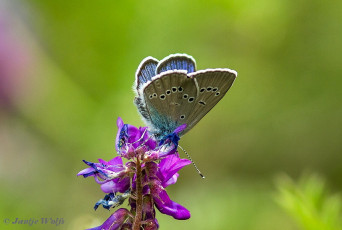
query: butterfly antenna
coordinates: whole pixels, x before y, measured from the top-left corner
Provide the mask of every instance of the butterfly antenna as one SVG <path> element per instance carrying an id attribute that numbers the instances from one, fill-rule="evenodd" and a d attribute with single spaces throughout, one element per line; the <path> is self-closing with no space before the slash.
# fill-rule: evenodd
<path id="1" fill-rule="evenodd" d="M 182 151 L 186 154 L 189 159 L 190 160 L 197 171 L 202 178 L 203 180 L 205 177 L 198 168 L 188 153 L 179 145 L 177 146 L 180 147 Z"/>

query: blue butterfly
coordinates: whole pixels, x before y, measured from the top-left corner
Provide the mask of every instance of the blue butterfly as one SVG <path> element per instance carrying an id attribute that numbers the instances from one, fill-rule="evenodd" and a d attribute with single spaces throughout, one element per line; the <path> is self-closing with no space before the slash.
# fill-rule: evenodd
<path id="1" fill-rule="evenodd" d="M 149 128 L 149 132 L 158 140 L 163 140 L 167 137 L 178 138 L 186 133 L 193 127 L 221 100 L 232 85 L 237 76 L 237 72 L 233 70 L 224 68 L 214 69 L 208 69 L 196 71 L 196 64 L 194 58 L 186 54 L 172 54 L 159 61 L 152 57 L 145 58 L 140 64 L 136 72 L 134 88 L 136 95 L 134 102 L 142 118 Z M 175 129 L 186 123 L 186 128 L 179 133 L 175 137 L 173 133 Z"/>

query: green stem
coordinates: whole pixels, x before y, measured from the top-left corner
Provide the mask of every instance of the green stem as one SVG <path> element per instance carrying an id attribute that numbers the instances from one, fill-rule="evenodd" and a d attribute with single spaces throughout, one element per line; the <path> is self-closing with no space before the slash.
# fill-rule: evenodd
<path id="1" fill-rule="evenodd" d="M 133 224 L 133 230 L 140 230 L 141 225 L 142 213 L 142 190 L 142 177 L 141 164 L 138 155 L 136 165 L 136 213 L 135 218 Z"/>

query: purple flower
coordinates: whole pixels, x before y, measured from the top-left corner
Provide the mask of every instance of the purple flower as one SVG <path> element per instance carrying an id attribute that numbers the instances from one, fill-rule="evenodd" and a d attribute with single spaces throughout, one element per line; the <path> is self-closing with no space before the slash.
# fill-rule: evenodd
<path id="1" fill-rule="evenodd" d="M 117 121 L 118 132 L 116 138 L 116 149 L 119 154 L 128 159 L 130 159 L 136 155 L 135 151 L 141 150 L 146 151 L 155 149 L 157 144 L 153 138 L 149 136 L 147 131 L 147 127 L 142 127 L 138 128 L 134 126 L 128 124 L 124 124 L 122 119 L 119 117 Z"/>
<path id="2" fill-rule="evenodd" d="M 155 180 L 153 182 L 152 180 L 151 192 L 153 195 L 154 201 L 156 206 L 161 213 L 169 215 L 175 218 L 176 219 L 183 220 L 188 219 L 191 217 L 190 213 L 186 208 L 175 202 L 170 199 L 167 193 L 164 188 L 159 181 Z"/>
<path id="3" fill-rule="evenodd" d="M 183 124 L 175 129 L 172 133 L 168 135 L 161 139 L 159 143 L 159 148 L 157 149 L 151 150 L 147 152 L 144 156 L 145 161 L 154 161 L 175 153 L 177 152 L 178 143 L 179 139 L 180 139 L 178 134 L 185 129 L 187 125 Z"/>
<path id="4" fill-rule="evenodd" d="M 132 217 L 130 213 L 127 209 L 121 208 L 115 212 L 100 226 L 93 228 L 87 230 L 113 230 L 122 229 L 122 228 L 124 224 L 127 225 L 127 218 L 130 222 L 132 219 Z"/>
<path id="5" fill-rule="evenodd" d="M 103 192 L 107 193 L 124 192 L 129 189 L 129 178 L 127 174 L 130 170 L 130 168 L 123 164 L 121 157 L 118 156 L 107 162 L 99 158 L 99 163 L 94 163 L 83 161 L 90 167 L 83 170 L 78 173 L 77 176 L 83 175 L 85 177 L 93 176 L 98 184 L 101 184 L 101 188 Z"/>
<path id="6" fill-rule="evenodd" d="M 101 205 L 107 209 L 118 207 L 127 199 L 131 210 L 123 209 L 118 209 L 104 224 L 92 229 L 137 229 L 141 227 L 144 229 L 154 230 L 159 228 L 159 224 L 156 218 L 155 207 L 162 213 L 172 216 L 176 219 L 183 220 L 190 218 L 190 212 L 183 206 L 171 200 L 165 189 L 168 186 L 176 183 L 179 175 L 178 171 L 192 162 L 186 159 L 180 159 L 177 149 L 179 138 L 178 133 L 185 129 L 186 125 L 181 126 L 165 137 L 158 143 L 153 136 L 150 135 L 146 127 L 137 127 L 124 123 L 122 119 L 118 117 L 117 121 L 118 131 L 115 146 L 119 155 L 108 162 L 99 158 L 99 163 L 95 163 L 84 161 L 89 167 L 79 172 L 77 175 L 82 175 L 86 178 L 92 176 L 98 184 L 100 184 L 103 192 L 107 193 L 104 198 L 99 200 L 95 205 L 95 210 Z M 128 159 L 127 163 L 123 164 L 122 158 Z"/>
<path id="7" fill-rule="evenodd" d="M 163 188 L 164 187 L 166 187 L 172 184 L 176 183 L 177 179 L 179 175 L 177 172 L 185 166 L 191 164 L 191 161 L 187 159 L 180 159 L 177 153 L 173 155 L 171 155 L 166 158 L 162 159 L 160 163 L 158 165 L 158 170 L 159 168 L 157 175 L 160 180 L 161 180 Z"/>
<path id="8" fill-rule="evenodd" d="M 169 215 L 177 219 L 190 219 L 190 213 L 187 209 L 175 202 L 171 200 L 165 190 L 166 187 L 172 184 L 176 183 L 177 179 L 179 175 L 177 172 L 182 168 L 187 165 L 191 163 L 191 161 L 184 159 L 179 158 L 178 154 L 174 154 L 167 157 L 161 160 L 159 164 L 152 162 L 147 165 L 150 179 L 151 177 L 150 185 L 151 193 L 154 199 L 156 206 L 161 213 Z"/>

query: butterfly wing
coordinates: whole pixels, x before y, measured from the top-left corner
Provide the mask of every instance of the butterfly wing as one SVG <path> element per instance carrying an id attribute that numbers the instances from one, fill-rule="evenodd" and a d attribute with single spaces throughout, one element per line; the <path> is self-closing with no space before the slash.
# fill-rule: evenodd
<path id="1" fill-rule="evenodd" d="M 176 128 L 183 124 L 187 124 L 187 128 L 179 134 L 183 135 L 199 122 L 223 97 L 232 85 L 237 75 L 234 70 L 226 69 L 209 69 L 196 72 L 196 65 L 195 61 L 191 56 L 184 54 L 174 54 L 168 56 L 158 63 L 157 59 L 150 57 L 145 58 L 140 64 L 136 74 L 135 89 L 137 96 L 134 101 L 143 119 L 150 128 L 150 132 L 154 134 L 157 138 L 161 138 L 170 133 Z"/>
<path id="2" fill-rule="evenodd" d="M 143 85 L 148 82 L 151 81 L 151 78 L 156 75 L 156 69 L 159 61 L 156 59 L 150 56 L 142 60 L 136 72 L 135 79 L 135 83 L 134 87 L 136 91 L 137 95 L 138 94 Z"/>
<path id="3" fill-rule="evenodd" d="M 140 64 L 136 72 L 134 90 L 137 96 L 134 99 L 134 103 L 137 107 L 139 112 L 143 119 L 148 125 L 151 124 L 151 118 L 148 110 L 147 109 L 145 100 L 142 94 L 142 92 L 147 83 L 151 81 L 152 77 L 163 72 L 170 70 L 185 70 L 189 73 L 196 71 L 196 64 L 194 59 L 190 56 L 186 54 L 173 54 L 166 57 L 162 60 L 160 62 L 156 59 L 150 56 L 145 58 Z"/>
<path id="4" fill-rule="evenodd" d="M 137 95 L 134 99 L 134 103 L 136 106 L 142 118 L 145 122 L 145 123 L 149 123 L 151 119 L 148 111 L 146 108 L 146 104 L 144 100 L 144 98 L 141 94 L 141 90 L 146 83 L 151 81 L 152 77 L 155 76 L 156 68 L 158 64 L 158 60 L 154 58 L 149 56 L 142 60 L 136 72 L 135 79 L 135 83 L 133 87 L 133 89 Z"/>
<path id="5" fill-rule="evenodd" d="M 186 70 L 188 74 L 196 71 L 196 63 L 194 59 L 190 56 L 186 54 L 172 54 L 168 56 L 161 60 L 156 68 L 156 74 L 159 74 L 166 71 L 173 70 Z"/>
<path id="6" fill-rule="evenodd" d="M 151 118 L 150 123 L 152 127 L 151 132 L 155 134 L 159 138 L 173 132 L 176 127 L 186 123 L 187 119 L 191 114 L 198 94 L 195 80 L 187 76 L 187 71 L 181 70 L 170 70 L 153 77 L 151 82 L 147 84 L 143 91 L 144 99 L 146 103 L 146 107 Z"/>
<path id="7" fill-rule="evenodd" d="M 226 69 L 206 69 L 189 74 L 189 77 L 195 80 L 198 88 L 199 93 L 192 109 L 191 115 L 186 119 L 187 127 L 181 134 L 182 136 L 187 132 L 201 120 L 217 103 L 221 100 L 232 85 L 237 75 L 237 74 L 234 70 Z"/>

